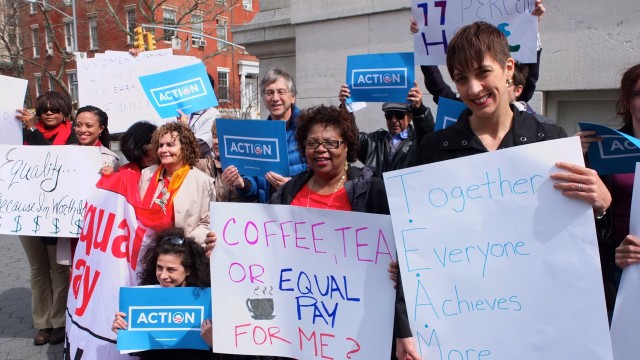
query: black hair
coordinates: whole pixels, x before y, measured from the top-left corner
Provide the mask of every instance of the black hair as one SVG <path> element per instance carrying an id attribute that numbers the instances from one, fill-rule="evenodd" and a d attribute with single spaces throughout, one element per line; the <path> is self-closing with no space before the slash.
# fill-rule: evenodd
<path id="1" fill-rule="evenodd" d="M 88 112 L 93 114 L 97 116 L 99 120 L 99 123 L 104 129 L 100 132 L 99 139 L 103 146 L 110 148 L 110 134 L 108 128 L 108 115 L 101 109 L 97 107 L 91 105 L 87 105 L 82 107 L 77 110 L 76 115 L 77 120 L 78 115 L 84 112 Z"/>
<path id="2" fill-rule="evenodd" d="M 120 142 L 120 149 L 121 151 L 129 162 L 135 163 L 142 169 L 142 159 L 146 156 L 147 150 L 150 145 L 153 133 L 158 127 L 146 121 L 138 121 L 130 126 L 123 135 Z"/>

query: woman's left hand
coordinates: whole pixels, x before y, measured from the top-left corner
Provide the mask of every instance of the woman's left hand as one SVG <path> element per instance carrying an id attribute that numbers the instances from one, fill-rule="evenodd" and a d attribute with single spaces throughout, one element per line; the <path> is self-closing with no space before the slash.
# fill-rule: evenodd
<path id="1" fill-rule="evenodd" d="M 602 141 L 604 139 L 601 137 L 597 137 L 595 131 L 582 131 L 575 134 L 580 138 L 580 140 L 583 154 L 586 154 L 591 143 L 596 142 Z"/>
<path id="2" fill-rule="evenodd" d="M 16 119 L 22 122 L 24 128 L 29 129 L 34 128 L 35 126 L 36 119 L 36 115 L 28 110 L 29 109 L 17 109 Z"/>
<path id="3" fill-rule="evenodd" d="M 206 256 L 209 258 L 215 245 L 217 240 L 217 236 L 215 232 L 211 231 L 211 232 L 207 233 L 204 243 L 204 247 Z"/>
<path id="4" fill-rule="evenodd" d="M 212 348 L 213 337 L 212 336 L 212 324 L 211 320 L 207 319 L 202 322 L 201 327 L 201 336 L 206 343 L 207 343 L 210 348 Z"/>
<path id="5" fill-rule="evenodd" d="M 390 274 L 390 278 L 393 280 L 394 284 L 394 288 L 397 288 L 398 278 L 400 271 L 399 267 L 399 263 L 396 261 L 391 261 L 389 264 L 388 271 Z"/>
<path id="6" fill-rule="evenodd" d="M 563 162 L 559 162 L 555 165 L 561 169 L 569 171 L 565 172 L 551 173 L 551 178 L 556 181 L 554 187 L 562 191 L 565 196 L 586 201 L 591 205 L 596 216 L 603 214 L 610 205 L 612 200 L 610 193 L 600 178 L 595 170 L 574 164 Z"/>
<path id="7" fill-rule="evenodd" d="M 292 178 L 290 177 L 284 177 L 276 173 L 271 171 L 272 172 L 268 172 L 265 176 L 265 179 L 276 189 L 278 189 Z"/>

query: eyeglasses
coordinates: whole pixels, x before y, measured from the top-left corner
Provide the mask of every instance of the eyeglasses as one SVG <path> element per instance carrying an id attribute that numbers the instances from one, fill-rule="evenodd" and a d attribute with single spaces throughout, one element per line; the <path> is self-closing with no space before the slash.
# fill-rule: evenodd
<path id="1" fill-rule="evenodd" d="M 336 149 L 346 142 L 345 141 L 335 140 L 320 141 L 312 140 L 307 140 L 304 144 L 306 149 L 311 149 L 315 150 L 316 149 L 321 145 L 326 149 Z"/>
<path id="2" fill-rule="evenodd" d="M 36 114 L 37 115 L 45 114 L 49 112 L 53 114 L 57 114 L 61 113 L 61 109 L 58 109 L 54 108 L 52 109 L 44 109 Z"/>
<path id="3" fill-rule="evenodd" d="M 177 236 L 170 236 L 162 239 L 161 241 L 165 241 L 166 240 L 170 242 L 171 244 L 180 246 L 181 244 L 182 246 L 185 240 L 183 237 Z"/>
<path id="4" fill-rule="evenodd" d="M 392 120 L 394 118 L 400 120 L 404 119 L 407 113 L 402 111 L 395 110 L 385 111 L 385 119 L 388 121 Z"/>
<path id="5" fill-rule="evenodd" d="M 264 96 L 269 98 L 273 97 L 276 93 L 280 96 L 283 96 L 289 93 L 290 91 L 286 89 L 280 89 L 276 90 L 267 90 L 264 92 Z"/>

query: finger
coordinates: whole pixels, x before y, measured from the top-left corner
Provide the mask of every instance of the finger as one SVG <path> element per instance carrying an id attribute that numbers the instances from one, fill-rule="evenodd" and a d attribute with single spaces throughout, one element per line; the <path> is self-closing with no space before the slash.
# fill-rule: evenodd
<path id="1" fill-rule="evenodd" d="M 555 164 L 558 168 L 569 171 L 572 173 L 581 175 L 585 175 L 590 177 L 593 176 L 597 176 L 597 173 L 593 170 L 580 165 L 575 164 L 567 162 L 558 162 Z"/>

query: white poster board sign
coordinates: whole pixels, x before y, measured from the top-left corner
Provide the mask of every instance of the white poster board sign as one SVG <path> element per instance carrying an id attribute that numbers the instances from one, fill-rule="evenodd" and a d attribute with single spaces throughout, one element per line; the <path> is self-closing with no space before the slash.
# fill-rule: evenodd
<path id="1" fill-rule="evenodd" d="M 22 133 L 23 129 L 22 122 L 16 119 L 17 109 L 23 108 L 27 85 L 27 80 L 6 76 L 0 75 L 0 101 L 0 144 L 22 145 L 23 139 Z"/>
<path id="2" fill-rule="evenodd" d="M 638 348 L 635 335 L 640 332 L 640 284 L 640 265 L 631 265 L 623 271 L 617 296 L 611 326 L 611 337 L 614 359 L 617 360 L 636 360 L 638 357 Z M 631 234 L 636 236 L 640 235 L 640 221 L 637 220 L 640 215 L 640 163 L 636 163 L 636 168 L 635 173 L 630 216 L 629 230 Z"/>
<path id="3" fill-rule="evenodd" d="M 0 233 L 14 235 L 26 235 L 52 237 L 77 237 L 81 229 L 86 200 L 94 190 L 102 163 L 99 147 L 71 146 L 42 146 L 0 145 L 0 199 Z"/>
<path id="4" fill-rule="evenodd" d="M 592 207 L 585 202 L 565 197 L 554 186 L 549 174 L 560 170 L 554 166 L 558 160 L 579 164 L 583 162 L 578 137 L 565 139 L 543 142 L 386 173 L 385 177 L 409 317 L 416 344 L 424 359 L 611 359 L 611 348 Z"/>
<path id="5" fill-rule="evenodd" d="M 83 59 L 77 61 L 79 100 L 80 106 L 91 105 L 99 107 L 109 115 L 110 121 L 109 128 L 111 133 L 118 133 L 126 131 L 133 122 L 144 120 L 160 125 L 164 124 L 166 120 L 161 119 L 147 98 L 138 80 L 139 76 L 146 75 L 191 65 L 200 62 L 198 58 L 187 56 L 173 56 L 169 49 L 153 51 L 143 52 L 137 57 L 117 52 L 106 53 L 99 57 Z"/>
<path id="6" fill-rule="evenodd" d="M 446 51 L 449 43 L 460 27 L 479 21 L 484 21 L 492 24 L 505 34 L 509 43 L 511 54 L 514 59 L 523 63 L 535 63 L 537 59 L 537 17 L 530 14 L 535 7 L 535 0 L 470 1 L 466 0 L 451 0 L 447 1 L 433 0 L 412 0 L 411 8 L 413 17 L 417 22 L 419 30 L 414 36 L 414 57 L 416 65 L 441 65 L 446 64 Z"/>
<path id="7" fill-rule="evenodd" d="M 395 290 L 387 272 L 388 264 L 395 256 L 390 217 L 385 215 L 301 208 L 292 206 L 231 203 L 212 203 L 211 211 L 213 227 L 218 239 L 211 260 L 214 353 L 248 354 L 282 356 L 304 359 L 378 359 L 388 357 L 391 351 Z"/>

